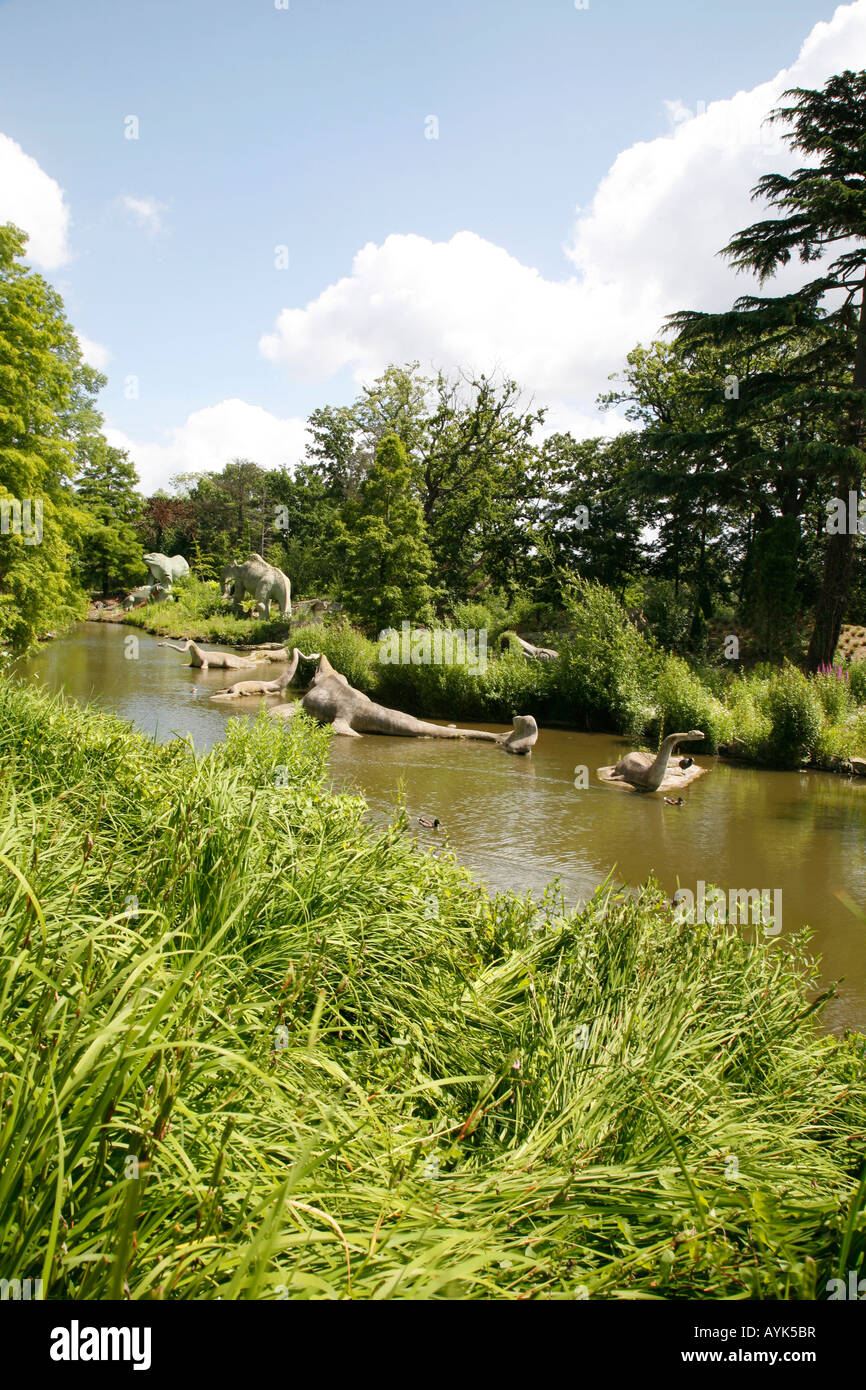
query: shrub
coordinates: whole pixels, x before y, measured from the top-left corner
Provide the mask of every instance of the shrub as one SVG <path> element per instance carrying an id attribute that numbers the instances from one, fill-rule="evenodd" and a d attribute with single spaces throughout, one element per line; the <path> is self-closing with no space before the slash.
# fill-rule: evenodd
<path id="1" fill-rule="evenodd" d="M 824 713 L 832 724 L 844 720 L 850 706 L 851 698 L 849 674 L 844 667 L 836 666 L 823 669 L 812 678 L 812 687 L 819 700 Z"/>
<path id="2" fill-rule="evenodd" d="M 656 697 L 662 723 L 661 734 L 666 735 L 677 730 L 702 729 L 706 736 L 705 742 L 697 749 L 713 752 L 731 736 L 733 722 L 729 711 L 690 669 L 681 657 L 669 655 L 664 660 L 656 686 Z M 696 751 L 693 745 L 689 751 Z"/>
<path id="3" fill-rule="evenodd" d="M 732 726 L 732 734 L 738 753 L 748 760 L 758 761 L 762 759 L 771 734 L 771 721 L 762 707 L 767 682 L 743 674 L 737 676 L 729 688 L 728 705 Z"/>
<path id="4" fill-rule="evenodd" d="M 866 703 L 866 659 L 852 663 L 849 669 L 849 689 L 852 700 L 860 704 Z"/>
<path id="5" fill-rule="evenodd" d="M 215 581 L 204 581 L 191 574 L 182 577 L 173 584 L 172 591 L 176 598 L 175 615 L 197 619 L 208 618 L 215 615 L 228 615 L 230 611 L 222 595 L 220 585 Z"/>
<path id="6" fill-rule="evenodd" d="M 448 626 L 464 630 L 487 631 L 487 640 L 490 647 L 511 619 L 505 601 L 494 596 L 487 602 L 469 602 L 453 604 Z"/>
<path id="7" fill-rule="evenodd" d="M 682 652 L 688 645 L 693 603 L 688 589 L 682 585 L 676 594 L 671 580 L 656 580 L 646 583 L 634 597 L 642 609 L 645 620 L 653 636 L 662 647 Z"/>
<path id="8" fill-rule="evenodd" d="M 297 645 L 306 652 L 311 645 L 314 651 L 325 655 L 337 671 L 345 676 L 350 684 L 368 694 L 376 688 L 378 677 L 377 664 L 378 644 L 368 639 L 343 618 L 334 623 L 311 624 L 292 629 L 289 641 L 292 646 Z"/>
<path id="9" fill-rule="evenodd" d="M 778 766 L 796 766 L 816 745 L 824 723 L 821 703 L 813 684 L 795 667 L 787 666 L 767 683 L 763 704 L 771 726 L 766 748 L 767 760 Z"/>
<path id="10" fill-rule="evenodd" d="M 560 643 L 560 657 L 555 669 L 554 690 L 565 716 L 589 727 L 607 727 L 626 734 L 641 734 L 657 716 L 653 688 L 659 657 L 654 646 L 639 634 L 615 594 L 595 583 L 578 580 L 566 607 L 575 636 Z"/>

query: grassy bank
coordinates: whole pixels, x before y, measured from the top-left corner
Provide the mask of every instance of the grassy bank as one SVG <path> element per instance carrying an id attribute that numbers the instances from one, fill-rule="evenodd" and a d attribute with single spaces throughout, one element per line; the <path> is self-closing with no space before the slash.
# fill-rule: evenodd
<path id="1" fill-rule="evenodd" d="M 749 943 L 720 929 L 679 927 L 651 884 L 632 901 L 605 890 L 576 916 L 507 896 L 490 899 L 455 862 L 418 851 L 399 822 L 379 833 L 362 828 L 363 803 L 326 791 L 327 733 L 300 717 L 287 728 L 232 722 L 226 741 L 201 760 L 180 740 L 158 748 L 113 718 L 0 680 L 0 920 L 3 978 L 0 987 L 0 1247 L 5 1278 L 43 1276 L 47 1297 L 145 1298 L 823 1297 L 828 1279 L 863 1262 L 866 1225 L 858 1182 L 866 1134 L 863 1039 L 819 1036 L 803 993 L 815 977 L 800 944 Z"/>
<path id="2" fill-rule="evenodd" d="M 147 630 L 222 644 L 242 644 L 278 640 L 323 653 L 350 682 L 379 701 L 428 718 L 507 722 L 520 712 L 583 729 L 619 732 L 654 749 L 663 735 L 676 729 L 702 728 L 708 737 L 697 751 L 712 753 L 729 744 L 744 761 L 773 767 L 834 766 L 834 761 L 866 756 L 866 661 L 808 678 L 793 667 L 757 667 L 746 673 L 730 662 L 696 668 L 656 645 L 636 629 L 613 594 L 597 585 L 578 585 L 565 606 L 569 632 L 552 634 L 559 656 L 555 662 L 528 661 L 516 647 L 499 651 L 499 640 L 513 614 L 493 614 L 476 604 L 455 613 L 455 626 L 476 631 L 489 624 L 486 669 L 477 671 L 460 664 L 382 664 L 379 646 L 343 620 L 312 624 L 250 621 L 227 615 L 216 587 L 192 580 L 181 586 L 179 603 L 138 609 L 129 620 Z"/>

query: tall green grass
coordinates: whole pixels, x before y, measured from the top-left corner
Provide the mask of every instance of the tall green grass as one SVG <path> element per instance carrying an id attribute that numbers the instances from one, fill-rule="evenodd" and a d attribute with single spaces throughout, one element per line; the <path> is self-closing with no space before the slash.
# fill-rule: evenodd
<path id="1" fill-rule="evenodd" d="M 0 684 L 0 1268 L 7 1279 L 42 1276 L 48 1298 L 326 1298 L 820 1297 L 840 1264 L 863 1265 L 864 1217 L 856 1193 L 866 1138 L 864 1039 L 820 1036 L 804 995 L 816 980 L 801 943 L 750 942 L 715 928 L 679 926 L 652 884 L 632 898 L 605 887 L 580 914 L 484 892 L 451 858 L 418 851 L 399 818 L 382 832 L 365 829 L 363 802 L 327 790 L 328 732 L 307 723 L 231 722 L 225 743 L 199 759 L 182 740 L 158 747 L 113 718 L 2 680 Z"/>

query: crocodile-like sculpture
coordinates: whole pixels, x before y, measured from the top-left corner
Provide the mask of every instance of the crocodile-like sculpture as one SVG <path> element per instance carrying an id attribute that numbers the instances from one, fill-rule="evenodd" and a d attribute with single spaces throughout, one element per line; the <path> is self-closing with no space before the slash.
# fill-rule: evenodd
<path id="1" fill-rule="evenodd" d="M 240 681 L 229 687 L 213 693 L 210 698 L 215 699 L 242 698 L 253 696 L 263 696 L 273 694 L 280 694 L 291 682 L 297 664 L 296 660 L 292 667 L 273 680 L 256 680 Z"/>
<path id="2" fill-rule="evenodd" d="M 368 733 L 407 737 L 426 737 L 442 739 L 465 739 L 495 743 L 512 754 L 528 754 L 538 738 L 536 719 L 528 715 L 514 717 L 512 731 L 506 735 L 486 731 L 445 727 L 418 719 L 413 716 L 375 703 L 366 695 L 350 686 L 346 678 L 334 670 L 326 656 L 321 655 L 309 689 L 299 702 L 277 705 L 269 709 L 269 716 L 279 719 L 289 719 L 301 709 L 323 723 L 329 723 L 337 734 L 353 737 Z M 301 653 L 294 649 L 291 671 L 293 677 Z"/>

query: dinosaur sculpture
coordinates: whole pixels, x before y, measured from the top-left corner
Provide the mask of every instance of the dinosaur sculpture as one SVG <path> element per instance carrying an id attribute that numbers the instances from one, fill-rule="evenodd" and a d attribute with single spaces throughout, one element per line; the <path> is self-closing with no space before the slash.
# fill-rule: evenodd
<path id="1" fill-rule="evenodd" d="M 507 651 L 510 645 L 509 638 L 515 642 L 519 649 L 529 660 L 558 660 L 559 654 L 557 650 L 534 645 L 513 632 L 508 634 L 503 634 L 500 646 Z"/>
<path id="2" fill-rule="evenodd" d="M 266 619 L 270 618 L 270 604 L 272 600 L 276 602 L 282 617 L 292 617 L 290 580 L 282 571 L 270 565 L 258 553 L 252 553 L 245 562 L 227 565 L 222 572 L 222 590 L 224 598 L 231 598 L 233 615 L 239 618 L 243 613 L 242 605 L 246 594 L 253 596 L 256 603 L 254 614 L 255 618 Z"/>
<path id="3" fill-rule="evenodd" d="M 278 677 L 270 681 L 262 680 L 240 681 L 229 687 L 213 693 L 210 698 L 215 699 L 241 698 L 251 696 L 263 696 L 273 694 L 280 694 L 291 683 L 297 664 L 296 660 L 293 666 Z"/>
<path id="4" fill-rule="evenodd" d="M 150 599 L 155 586 L 151 584 L 149 585 L 139 586 L 128 593 L 122 602 L 122 607 L 125 611 L 129 611 L 133 608 L 147 603 Z"/>
<path id="5" fill-rule="evenodd" d="M 165 641 L 161 641 L 157 644 L 181 652 L 191 651 L 192 657 L 189 665 L 193 667 L 237 670 L 245 669 L 268 662 L 281 662 L 290 660 L 285 648 L 272 648 L 254 649 L 249 656 L 241 656 L 224 652 L 207 651 L 188 638 L 180 645 Z"/>
<path id="6" fill-rule="evenodd" d="M 184 643 L 179 645 L 168 642 L 161 642 L 157 644 L 181 652 L 192 651 L 190 666 L 205 669 L 209 667 L 220 669 L 246 669 L 258 663 L 252 659 L 224 652 L 205 651 L 189 638 Z"/>
<path id="7" fill-rule="evenodd" d="M 176 580 L 189 574 L 189 566 L 185 558 L 180 555 L 170 557 L 158 552 L 144 554 L 143 559 L 149 570 L 153 580 L 153 589 L 161 589 L 160 598 L 166 597 L 171 593 L 172 583 Z M 151 596 L 152 601 L 156 596 L 153 592 Z"/>
<path id="8" fill-rule="evenodd" d="M 446 727 L 420 720 L 408 714 L 379 705 L 350 685 L 345 677 L 334 670 L 327 658 L 321 655 L 309 689 L 299 702 L 273 706 L 269 711 L 270 718 L 289 719 L 302 709 L 323 723 L 330 723 L 337 734 L 353 737 L 368 733 L 407 737 L 426 737 L 442 739 L 465 739 L 495 743 L 514 754 L 528 754 L 538 738 L 536 719 L 527 715 L 514 717 L 512 731 L 506 735 L 483 731 Z M 298 658 L 304 655 L 295 648 L 288 674 L 292 677 L 297 667 Z"/>
<path id="9" fill-rule="evenodd" d="M 698 742 L 704 739 L 704 733 L 698 729 L 686 732 L 672 733 L 666 737 L 656 755 L 634 751 L 627 754 L 613 767 L 603 767 L 596 770 L 600 779 L 610 784 L 627 786 L 639 792 L 667 791 L 687 785 L 708 770 L 693 763 L 686 768 L 678 766 L 669 772 L 669 764 L 672 753 L 677 744 L 683 742 Z"/>

